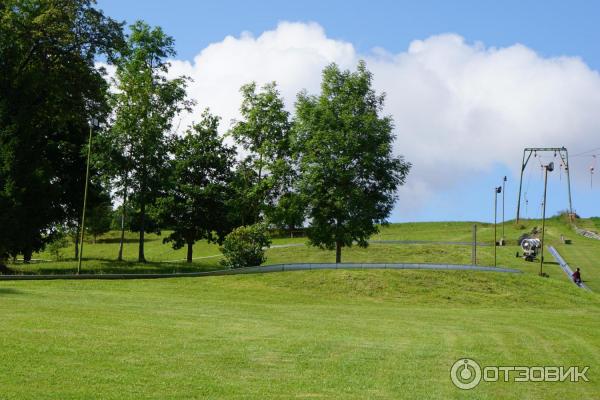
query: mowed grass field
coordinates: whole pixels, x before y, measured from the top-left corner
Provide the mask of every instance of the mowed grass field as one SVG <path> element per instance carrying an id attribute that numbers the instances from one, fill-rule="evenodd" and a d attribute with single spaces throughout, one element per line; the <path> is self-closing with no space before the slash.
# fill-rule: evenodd
<path id="1" fill-rule="evenodd" d="M 505 225 L 509 245 L 498 249 L 498 265 L 521 269 L 523 274 L 447 271 L 309 271 L 197 278 L 123 281 L 0 281 L 0 399 L 66 399 L 180 399 L 195 398 L 286 399 L 290 398 L 345 399 L 596 399 L 600 391 L 600 266 L 596 264 L 600 242 L 575 236 L 561 220 L 551 220 L 546 235 L 570 264 L 582 268 L 584 280 L 596 292 L 587 292 L 574 286 L 548 255 L 544 268 L 550 278 L 537 277 L 539 265 L 515 257 L 517 237 L 539 223 L 527 220 L 523 226 Z M 483 382 L 470 392 L 454 388 L 449 375 L 451 365 L 461 357 L 473 358 L 482 365 L 589 366 L 588 382 L 541 383 Z M 202 270 L 220 268 L 218 257 L 197 259 L 192 265 L 173 260 L 184 259 L 185 250 L 173 251 L 156 236 L 147 243 L 149 265 L 135 264 L 136 243 L 126 244 L 126 263 L 113 262 L 118 246 L 111 236 L 96 245 L 85 243 L 86 272 Z M 343 262 L 425 262 L 470 263 L 470 246 L 414 244 L 373 244 L 368 249 L 344 249 Z M 428 224 L 398 224 L 383 228 L 375 240 L 469 241 L 471 223 L 432 223 Z M 268 262 L 333 262 L 334 253 L 302 246 L 273 248 L 268 251 Z M 69 272 L 75 267 L 75 260 L 10 265 L 26 273 Z M 219 255 L 216 245 L 196 245 L 195 258 Z M 493 226 L 479 224 L 479 241 L 492 242 Z M 479 247 L 479 264 L 492 264 L 492 247 Z M 274 246 L 306 241 L 301 239 L 274 239 Z M 573 245 L 559 245 L 561 233 L 573 240 Z M 35 258 L 50 259 L 44 252 Z"/>

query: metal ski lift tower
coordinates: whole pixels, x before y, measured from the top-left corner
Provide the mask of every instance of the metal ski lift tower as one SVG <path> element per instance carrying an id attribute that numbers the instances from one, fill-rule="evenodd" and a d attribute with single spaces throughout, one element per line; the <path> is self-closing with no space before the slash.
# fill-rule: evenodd
<path id="1" fill-rule="evenodd" d="M 516 222 L 520 222 L 520 214 L 521 198 L 523 175 L 526 167 L 532 155 L 537 155 L 538 152 L 542 153 L 545 152 L 552 152 L 556 155 L 559 155 L 564 166 L 567 177 L 568 195 L 570 219 L 573 215 L 570 179 L 570 172 L 568 154 L 568 150 L 564 147 L 560 148 L 525 148 L 523 152 L 523 157 L 520 175 L 520 181 L 519 186 L 517 207 Z"/>

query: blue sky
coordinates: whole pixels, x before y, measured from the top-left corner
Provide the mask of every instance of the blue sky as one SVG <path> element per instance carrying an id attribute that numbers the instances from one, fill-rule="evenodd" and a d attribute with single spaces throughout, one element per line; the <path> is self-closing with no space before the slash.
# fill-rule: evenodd
<path id="1" fill-rule="evenodd" d="M 387 1 L 360 2 L 344 1 L 307 1 L 295 2 L 273 1 L 225 1 L 203 2 L 187 0 L 157 1 L 99 0 L 98 6 L 114 18 L 131 22 L 141 18 L 153 25 L 159 25 L 175 39 L 179 60 L 191 62 L 208 45 L 221 42 L 228 34 L 238 39 L 243 31 L 250 31 L 256 38 L 266 31 L 276 30 L 279 21 L 315 22 L 323 29 L 327 38 L 352 44 L 357 55 L 371 54 L 373 48 L 382 48 L 390 54 L 405 54 L 412 42 L 447 33 L 459 34 L 467 43 L 466 50 L 482 55 L 519 44 L 536 54 L 536 59 L 526 65 L 553 64 L 554 57 L 567 56 L 574 60 L 579 59 L 584 67 L 581 76 L 592 84 L 577 83 L 581 65 L 561 67 L 564 74 L 546 78 L 556 86 L 556 91 L 549 92 L 572 102 L 551 104 L 540 114 L 541 118 L 550 110 L 585 109 L 597 103 L 594 93 L 581 94 L 583 86 L 595 87 L 600 63 L 598 48 L 600 29 L 597 18 L 600 13 L 600 3 L 591 1 L 456 1 L 421 1 L 409 2 Z M 409 179 L 429 179 L 428 193 L 418 200 L 418 207 L 410 202 L 411 191 L 402 192 L 400 203 L 392 217 L 394 221 L 417 220 L 489 220 L 493 218 L 493 186 L 501 184 L 502 176 L 507 175 L 506 218 L 514 218 L 518 178 L 516 174 L 523 147 L 534 145 L 545 146 L 563 146 L 562 136 L 553 136 L 548 127 L 541 126 L 539 132 L 549 132 L 552 142 L 537 139 L 514 145 L 510 151 L 514 156 L 499 155 L 495 159 L 495 150 L 503 144 L 463 146 L 446 155 L 434 150 L 440 165 L 440 183 L 437 187 L 434 166 Z M 592 161 L 591 157 L 576 157 L 572 166 L 574 207 L 582 216 L 600 215 L 600 178 L 591 189 L 589 170 Z M 568 113 L 559 121 L 572 120 L 564 123 L 563 133 L 573 155 L 600 146 L 600 122 L 588 113 Z M 538 217 L 541 194 L 540 162 L 536 162 L 526 174 L 529 202 L 528 212 L 531 217 Z M 548 206 L 550 214 L 566 207 L 565 177 L 556 172 L 550 179 Z M 443 161 L 456 158 L 456 152 L 462 152 L 466 164 L 475 152 L 481 158 L 490 157 L 490 164 L 476 163 L 463 171 L 460 164 Z M 432 164 L 423 153 L 405 154 L 416 166 L 422 163 Z M 537 127 L 524 120 L 507 121 L 506 126 L 525 125 L 534 131 Z M 456 179 L 445 179 L 442 173 L 456 167 L 460 170 Z M 494 80 L 496 69 L 489 66 L 486 79 Z M 574 82 L 569 89 L 556 85 L 556 81 Z M 520 135 L 507 133 L 507 141 L 518 142 Z M 593 126 L 599 128 L 596 137 L 590 132 Z M 483 42 L 484 49 L 479 52 L 476 42 Z M 529 94 L 516 91 L 515 98 Z M 498 104 L 492 98 L 488 104 Z M 498 69 L 505 65 L 500 60 Z M 523 77 L 522 63 L 519 75 Z"/>
<path id="2" fill-rule="evenodd" d="M 404 50 L 410 41 L 439 33 L 456 32 L 473 41 L 480 40 L 490 45 L 501 46 L 522 43 L 545 55 L 578 55 L 595 69 L 600 69 L 600 54 L 597 47 L 600 40 L 598 17 L 600 13 L 600 3 L 593 1 L 541 1 L 537 0 L 505 1 L 371 1 L 310 0 L 296 1 L 244 1 L 146 0 L 142 2 L 131 0 L 100 0 L 97 5 L 115 18 L 128 21 L 143 19 L 154 25 L 160 25 L 171 35 L 175 37 L 180 57 L 189 59 L 209 43 L 220 41 L 227 35 L 237 35 L 244 30 L 258 33 L 273 28 L 278 21 L 315 21 L 325 27 L 329 36 L 350 41 L 363 51 L 380 46 L 392 51 Z"/>

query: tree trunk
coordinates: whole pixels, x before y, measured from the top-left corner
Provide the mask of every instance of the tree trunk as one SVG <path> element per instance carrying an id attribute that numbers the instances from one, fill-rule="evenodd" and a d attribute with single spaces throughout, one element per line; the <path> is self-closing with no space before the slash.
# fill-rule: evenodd
<path id="1" fill-rule="evenodd" d="M 124 238 L 125 234 L 125 227 L 124 223 L 125 217 L 125 209 L 123 206 L 123 209 L 121 217 L 121 231 L 119 248 L 117 261 L 122 261 L 123 257 Z"/>
<path id="2" fill-rule="evenodd" d="M 0 275 L 7 275 L 12 273 L 12 272 L 6 265 L 6 260 L 1 258 L 0 259 Z"/>
<path id="3" fill-rule="evenodd" d="M 341 263 L 341 255 L 342 245 L 340 241 L 336 241 L 336 263 Z"/>
<path id="4" fill-rule="evenodd" d="M 187 243 L 187 263 L 192 263 L 193 251 L 193 242 L 189 241 Z"/>
<path id="5" fill-rule="evenodd" d="M 140 216 L 140 224 L 139 247 L 138 262 L 142 263 L 146 263 L 146 261 L 144 253 L 144 245 L 145 223 L 145 203 L 143 199 L 141 203 Z"/>
<path id="6" fill-rule="evenodd" d="M 23 254 L 24 256 L 24 262 L 25 264 L 29 264 L 32 258 L 32 252 L 30 249 L 26 249 Z"/>
<path id="7" fill-rule="evenodd" d="M 75 260 L 78 260 L 79 254 L 79 242 L 80 238 L 79 233 L 79 227 L 76 232 L 75 243 Z"/>
<path id="8" fill-rule="evenodd" d="M 255 220 L 254 219 L 253 223 L 258 223 L 260 220 L 260 211 L 261 207 L 264 203 L 265 198 L 264 197 L 262 191 L 260 191 L 260 198 L 257 198 L 256 200 L 254 216 Z M 263 159 L 263 155 L 261 154 L 260 153 L 259 164 L 258 178 L 257 185 L 260 187 L 262 179 Z"/>
<path id="9" fill-rule="evenodd" d="M 127 184 L 128 176 L 128 172 L 126 171 L 124 182 L 125 182 L 124 186 L 123 201 L 122 205 L 121 222 L 121 232 L 119 249 L 117 261 L 122 261 L 123 257 L 124 238 L 125 234 L 125 222 L 126 214 L 127 198 L 128 182 Z"/>

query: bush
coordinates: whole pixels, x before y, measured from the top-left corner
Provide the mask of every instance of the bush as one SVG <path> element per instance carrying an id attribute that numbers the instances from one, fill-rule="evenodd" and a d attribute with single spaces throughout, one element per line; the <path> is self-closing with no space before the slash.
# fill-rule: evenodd
<path id="1" fill-rule="evenodd" d="M 48 252 L 53 256 L 54 260 L 59 261 L 63 259 L 62 250 L 66 248 L 69 244 L 69 241 L 67 235 L 61 231 L 62 232 L 58 232 L 50 243 L 48 243 L 47 248 Z"/>
<path id="2" fill-rule="evenodd" d="M 264 247 L 269 247 L 271 243 L 266 227 L 261 224 L 254 224 L 256 225 L 238 227 L 226 236 L 221 251 L 226 258 L 220 262 L 226 267 L 231 268 L 241 268 L 245 267 L 258 266 L 266 261 Z"/>
<path id="3" fill-rule="evenodd" d="M 569 210 L 563 210 L 558 212 L 552 217 L 559 220 L 561 220 L 566 223 L 571 223 L 573 219 L 574 220 L 580 219 L 580 216 L 575 212 L 574 211 L 572 215 Z"/>

